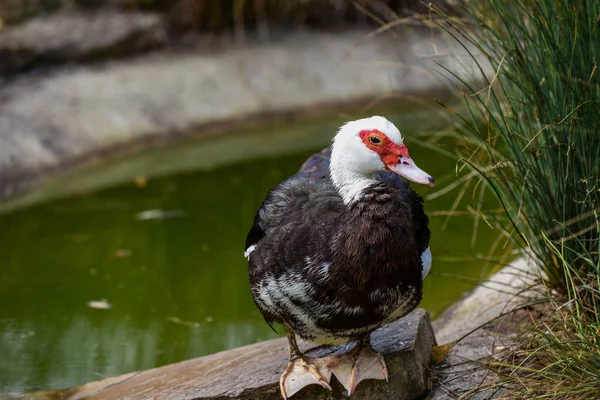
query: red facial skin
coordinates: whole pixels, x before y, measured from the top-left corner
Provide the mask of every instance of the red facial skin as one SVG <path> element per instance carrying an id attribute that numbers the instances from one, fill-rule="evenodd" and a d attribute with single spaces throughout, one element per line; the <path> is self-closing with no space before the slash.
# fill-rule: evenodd
<path id="1" fill-rule="evenodd" d="M 362 130 L 359 134 L 363 142 L 367 147 L 380 155 L 381 159 L 385 165 L 397 165 L 399 161 L 399 156 L 410 158 L 407 148 L 404 144 L 401 147 L 392 141 L 383 133 L 377 130 Z M 374 143 L 371 141 L 377 139 L 381 141 L 378 143 Z M 370 139 L 375 137 L 376 139 Z"/>

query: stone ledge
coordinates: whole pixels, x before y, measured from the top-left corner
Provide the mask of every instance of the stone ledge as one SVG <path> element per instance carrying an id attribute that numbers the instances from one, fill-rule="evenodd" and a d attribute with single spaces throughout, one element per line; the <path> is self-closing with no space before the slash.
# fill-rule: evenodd
<path id="1" fill-rule="evenodd" d="M 167 45 L 166 29 L 161 17 L 155 14 L 135 12 L 128 13 L 112 11 L 104 11 L 90 14 L 75 12 L 61 13 L 47 17 L 39 17 L 21 25 L 0 30 L 0 74 L 13 74 L 32 67 L 40 67 L 55 64 L 109 59 Z"/>
<path id="2" fill-rule="evenodd" d="M 445 311 L 433 323 L 437 340 L 442 346 L 449 344 L 451 347 L 442 363 L 435 367 L 432 390 L 428 400 L 450 400 L 458 398 L 466 398 L 474 400 L 488 400 L 501 397 L 502 392 L 493 388 L 488 390 L 476 390 L 496 377 L 482 365 L 487 361 L 500 349 L 514 345 L 514 333 L 521 318 L 529 319 L 526 313 L 520 317 L 518 313 L 510 313 L 520 305 L 529 302 L 539 297 L 539 293 L 533 288 L 539 277 L 539 272 L 531 259 L 519 258 L 495 274 Z M 497 318 L 507 313 L 507 317 Z"/>
<path id="3" fill-rule="evenodd" d="M 89 400 L 144 400 L 148 399 L 207 400 L 237 399 L 242 400 L 280 400 L 279 378 L 287 363 L 287 341 L 283 338 L 255 344 L 150 370 L 141 371 L 86 384 L 78 387 L 55 392 L 36 393 L 12 397 L 16 399 Z M 378 330 L 372 334 L 373 347 L 384 355 L 390 376 L 390 382 L 368 380 L 360 383 L 352 399 L 357 400 L 378 399 L 415 400 L 423 397 L 427 391 L 431 353 L 435 340 L 428 315 L 423 309 L 417 309 L 413 313 Z M 291 400 L 304 400 L 347 399 L 345 389 L 332 377 L 333 393 L 314 385 L 306 388 L 292 397 Z M 313 347 L 305 342 L 299 342 L 301 349 L 311 356 L 325 356 L 338 349 L 324 346 Z"/>
<path id="4" fill-rule="evenodd" d="M 124 61 L 106 63 L 100 66 L 81 66 L 58 69 L 40 76 L 24 76 L 0 86 L 0 201 L 29 190 L 44 177 L 85 163 L 98 154 L 107 155 L 136 143 L 142 148 L 155 145 L 157 138 L 181 137 L 192 132 L 204 134 L 216 125 L 228 123 L 227 127 L 246 126 L 248 121 L 263 116 L 284 115 L 290 117 L 309 110 L 328 112 L 345 104 L 367 104 L 372 101 L 448 90 L 449 82 L 434 72 L 436 61 L 470 81 L 476 72 L 472 61 L 458 43 L 451 39 L 439 36 L 431 37 L 430 32 L 406 31 L 401 40 L 385 36 L 369 37 L 367 30 L 339 34 L 299 32 L 272 43 L 251 45 L 241 48 L 226 48 L 211 54 L 162 52 Z"/>
<path id="5" fill-rule="evenodd" d="M 457 340 L 472 331 L 505 313 L 509 312 L 524 303 L 529 302 L 538 297 L 537 291 L 529 290 L 539 278 L 539 272 L 533 260 L 523 258 L 519 258 L 503 268 L 447 309 L 433 322 L 438 342 L 442 344 Z"/>

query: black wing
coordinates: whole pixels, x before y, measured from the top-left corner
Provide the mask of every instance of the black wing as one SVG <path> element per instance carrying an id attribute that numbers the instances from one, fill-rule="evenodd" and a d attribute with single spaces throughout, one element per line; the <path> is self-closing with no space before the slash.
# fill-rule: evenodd
<path id="1" fill-rule="evenodd" d="M 269 308 L 257 302 L 255 291 L 259 288 L 265 276 L 278 277 L 292 270 L 305 270 L 305 255 L 309 250 L 311 240 L 316 232 L 323 232 L 327 230 L 318 228 L 330 225 L 343 207 L 343 201 L 328 179 L 320 179 L 305 173 L 299 173 L 286 180 L 270 191 L 257 212 L 252 226 L 246 238 L 246 253 L 248 257 L 248 271 L 254 299 L 267 323 L 274 329 L 272 323 L 278 320 Z M 328 260 L 326 245 L 323 253 L 324 261 Z M 317 240 L 318 243 L 329 243 L 329 239 Z"/>
<path id="2" fill-rule="evenodd" d="M 245 244 L 245 249 L 249 249 L 252 245 L 257 245 L 261 239 L 265 236 L 269 220 L 273 219 L 275 214 L 285 213 L 291 206 L 289 196 L 282 197 L 291 184 L 301 185 L 303 180 L 310 182 L 317 182 L 323 179 L 329 178 L 329 168 L 331 152 L 331 148 L 329 147 L 319 152 L 312 155 L 307 159 L 300 169 L 298 173 L 269 192 L 256 214 L 253 224 L 247 236 Z M 302 203 L 305 199 L 301 198 L 296 200 L 296 203 Z"/>
<path id="3" fill-rule="evenodd" d="M 299 174 L 306 177 L 310 179 L 317 180 L 325 178 L 329 178 L 330 174 L 329 168 L 332 148 L 328 147 L 319 152 L 314 154 L 309 157 L 301 167 L 299 171 Z"/>

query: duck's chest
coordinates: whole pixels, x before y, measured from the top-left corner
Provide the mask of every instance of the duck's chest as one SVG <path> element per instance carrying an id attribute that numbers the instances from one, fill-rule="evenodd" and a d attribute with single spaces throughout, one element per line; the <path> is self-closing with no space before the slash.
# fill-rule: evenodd
<path id="1" fill-rule="evenodd" d="M 372 331 L 386 323 L 405 315 L 417 306 L 421 298 L 421 261 L 416 239 L 416 230 L 410 205 L 397 199 L 388 186 L 376 186 L 362 200 L 348 207 L 337 207 L 335 213 L 328 213 L 324 218 L 316 218 L 317 213 L 303 212 L 299 223 L 289 223 L 283 228 L 274 228 L 277 232 L 259 244 L 250 261 L 256 271 L 251 277 L 253 294 L 257 304 L 269 320 L 284 322 L 305 338 L 324 337 L 356 337 Z"/>
<path id="2" fill-rule="evenodd" d="M 399 283 L 394 285 L 385 285 L 372 289 L 364 287 L 340 287 L 336 288 L 323 285 L 312 286 L 302 285 L 308 292 L 303 291 L 303 295 L 295 298 L 301 302 L 292 302 L 290 307 L 285 307 L 284 313 L 289 317 L 288 321 L 299 321 L 299 324 L 293 324 L 299 334 L 312 340 L 317 337 L 322 337 L 321 343 L 331 343 L 332 338 L 343 340 L 360 337 L 378 328 L 407 314 L 417 306 L 421 298 L 421 282 L 414 285 L 407 285 Z M 305 306 L 299 306 L 302 301 Z"/>

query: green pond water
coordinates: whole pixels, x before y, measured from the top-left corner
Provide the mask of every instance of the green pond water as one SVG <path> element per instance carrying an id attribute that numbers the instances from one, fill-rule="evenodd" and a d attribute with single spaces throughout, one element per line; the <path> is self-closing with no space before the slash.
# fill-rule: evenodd
<path id="1" fill-rule="evenodd" d="M 330 124 L 313 126 L 322 138 L 298 150 L 289 150 L 283 157 L 266 156 L 239 162 L 228 162 L 216 169 L 190 171 L 150 179 L 146 185 L 137 185 L 131 180 L 119 186 L 46 203 L 0 216 L 0 392 L 63 388 L 140 369 L 146 369 L 276 337 L 262 319 L 251 299 L 243 254 L 245 237 L 257 208 L 273 185 L 295 172 L 308 155 L 331 139 Z M 426 203 L 426 210 L 435 214 L 431 218 L 433 265 L 432 273 L 424 282 L 425 291 L 422 306 L 435 316 L 490 271 L 476 258 L 487 254 L 496 234 L 483 223 L 472 244 L 473 219 L 467 216 L 453 217 L 445 227 L 445 217 L 436 215 L 436 211 L 449 210 L 456 196 L 456 190 Z M 442 182 L 454 174 L 455 162 L 433 151 L 414 145 L 408 147 L 417 164 Z M 169 151 L 173 160 L 193 147 L 206 146 L 201 142 Z M 414 185 L 425 196 L 439 189 Z M 164 210 L 167 218 L 154 218 L 158 212 L 150 210 Z"/>

